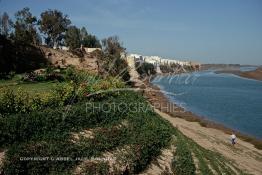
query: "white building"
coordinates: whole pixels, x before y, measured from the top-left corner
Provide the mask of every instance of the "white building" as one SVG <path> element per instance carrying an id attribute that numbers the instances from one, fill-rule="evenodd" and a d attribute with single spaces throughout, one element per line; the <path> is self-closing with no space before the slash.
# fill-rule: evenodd
<path id="1" fill-rule="evenodd" d="M 133 57 L 135 60 L 136 61 L 142 61 L 148 63 L 154 64 L 155 66 L 160 65 L 166 65 L 177 64 L 183 66 L 191 65 L 192 64 L 188 61 L 179 61 L 179 60 L 163 58 L 158 56 L 144 56 L 137 54 L 130 54 L 129 56 Z"/>

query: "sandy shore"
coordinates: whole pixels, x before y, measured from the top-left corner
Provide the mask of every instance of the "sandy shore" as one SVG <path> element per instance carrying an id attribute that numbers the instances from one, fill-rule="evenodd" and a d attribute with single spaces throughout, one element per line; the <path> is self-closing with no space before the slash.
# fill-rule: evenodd
<path id="1" fill-rule="evenodd" d="M 238 138 L 237 143 L 235 147 L 232 146 L 230 142 L 230 135 L 232 132 L 232 130 L 221 125 L 205 120 L 200 117 L 193 114 L 194 113 L 183 111 L 185 110 L 170 102 L 162 92 L 156 87 L 149 83 L 145 83 L 147 88 L 144 91 L 144 95 L 150 102 L 155 108 L 155 111 L 171 123 L 181 131 L 185 135 L 190 138 L 203 147 L 207 149 L 215 151 L 221 154 L 225 157 L 235 162 L 239 169 L 243 170 L 245 172 L 253 174 L 262 174 L 262 150 L 257 149 L 251 142 L 254 142 L 262 145 L 261 141 L 250 138 L 239 133 L 236 134 Z"/>
<path id="2" fill-rule="evenodd" d="M 257 80 L 261 80 L 262 82 L 262 67 L 257 68 L 256 70 L 252 71 L 245 71 L 245 72 L 238 70 L 226 70 L 216 71 L 216 73 L 229 73 L 240 76 L 246 78 L 254 79 Z"/>

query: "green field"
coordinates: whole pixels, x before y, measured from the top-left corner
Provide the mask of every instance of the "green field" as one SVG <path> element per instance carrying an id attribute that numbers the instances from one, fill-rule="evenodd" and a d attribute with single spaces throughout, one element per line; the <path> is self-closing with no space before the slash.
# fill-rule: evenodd
<path id="1" fill-rule="evenodd" d="M 58 84 L 63 84 L 63 83 L 55 81 L 41 82 L 25 82 L 21 81 L 21 76 L 23 75 L 16 75 L 15 77 L 9 80 L 0 80 L 0 89 L 3 88 L 7 88 L 16 91 L 20 88 L 20 89 L 24 90 L 29 93 L 32 94 L 46 92 L 50 92 L 50 90 L 56 86 Z"/>

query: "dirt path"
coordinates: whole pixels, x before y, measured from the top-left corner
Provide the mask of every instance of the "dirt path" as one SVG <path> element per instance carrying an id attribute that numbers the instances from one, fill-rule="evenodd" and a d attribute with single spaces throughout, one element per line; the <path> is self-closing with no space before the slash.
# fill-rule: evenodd
<path id="1" fill-rule="evenodd" d="M 2 165 L 3 167 L 2 163 L 3 165 L 3 161 L 5 154 L 6 151 L 2 150 L 0 150 L 0 175 L 2 172 Z"/>
<path id="2" fill-rule="evenodd" d="M 171 116 L 156 109 L 154 110 L 165 119 L 169 121 L 172 125 L 176 127 L 185 135 L 193 140 L 201 146 L 207 149 L 212 150 L 218 152 L 227 158 L 234 161 L 238 167 L 240 169 L 248 173 L 262 175 L 262 151 L 257 149 L 251 144 L 242 140 L 238 139 L 237 143 L 234 148 L 230 143 L 229 136 L 223 132 L 217 129 L 202 127 L 199 123 L 195 122 L 190 122 L 180 118 L 171 117 Z"/>
<path id="3" fill-rule="evenodd" d="M 164 172 L 166 173 L 173 174 L 171 170 L 171 165 L 173 157 L 173 153 L 175 152 L 175 146 L 172 144 L 169 148 L 162 150 L 162 152 L 160 156 L 149 165 L 149 167 L 143 172 L 139 174 L 142 175 L 151 175 L 160 174 Z"/>
<path id="4" fill-rule="evenodd" d="M 139 87 L 144 83 L 139 79 L 139 75 L 137 71 L 136 71 L 134 58 L 133 58 L 129 56 L 126 57 L 129 68 L 130 80 L 132 83 L 133 81 L 135 85 L 133 86 L 138 87 Z"/>

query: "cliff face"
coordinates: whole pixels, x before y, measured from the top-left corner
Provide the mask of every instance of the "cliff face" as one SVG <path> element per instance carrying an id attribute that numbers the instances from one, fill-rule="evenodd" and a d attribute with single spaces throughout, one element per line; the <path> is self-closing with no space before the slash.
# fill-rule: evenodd
<path id="1" fill-rule="evenodd" d="M 87 70 L 91 72 L 98 73 L 98 70 L 97 59 L 92 52 L 90 53 L 84 53 L 84 55 L 83 57 L 79 57 L 76 55 L 75 55 L 68 51 L 57 49 L 48 48 L 43 46 L 41 46 L 41 49 L 50 63 L 56 66 L 65 67 L 71 65 L 72 65 L 79 69 L 83 69 Z"/>

